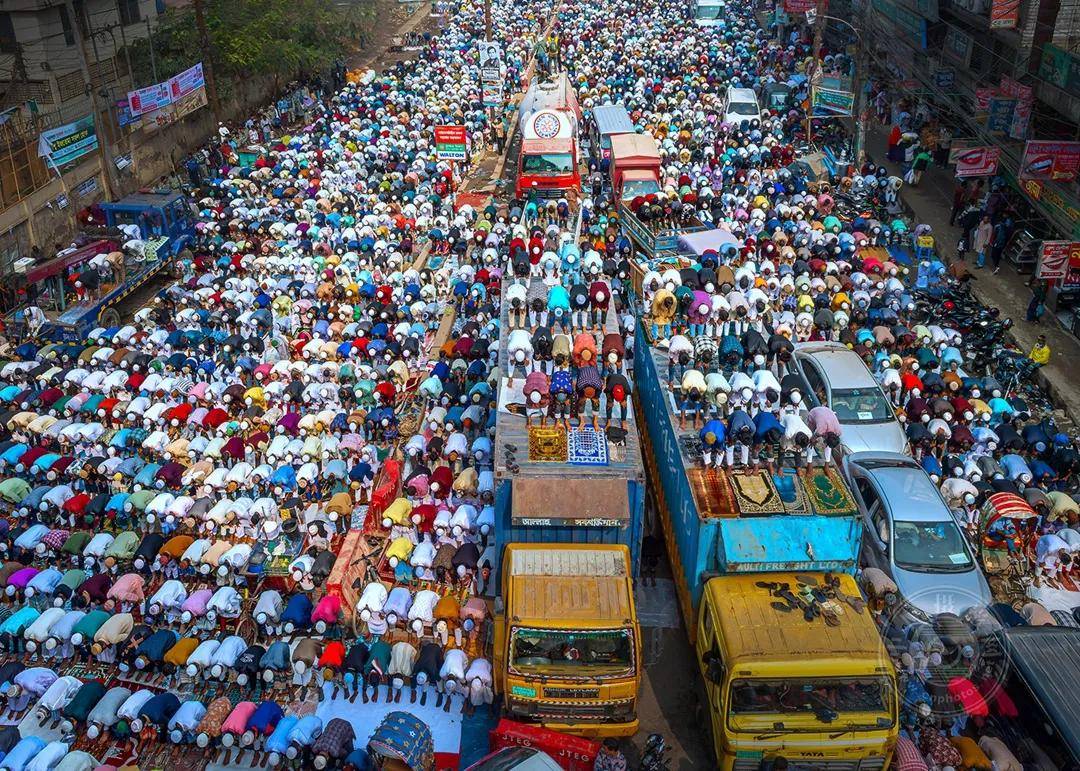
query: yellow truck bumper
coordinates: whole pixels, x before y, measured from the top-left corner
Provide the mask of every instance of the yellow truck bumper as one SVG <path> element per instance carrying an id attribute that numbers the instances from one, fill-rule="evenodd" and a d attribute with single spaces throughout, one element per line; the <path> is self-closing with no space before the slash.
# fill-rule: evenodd
<path id="1" fill-rule="evenodd" d="M 613 737 L 629 737 L 635 735 L 639 728 L 639 720 L 635 719 L 633 721 L 616 723 L 585 722 L 579 723 L 567 723 L 543 721 L 539 723 L 545 728 L 554 731 L 598 739 Z"/>

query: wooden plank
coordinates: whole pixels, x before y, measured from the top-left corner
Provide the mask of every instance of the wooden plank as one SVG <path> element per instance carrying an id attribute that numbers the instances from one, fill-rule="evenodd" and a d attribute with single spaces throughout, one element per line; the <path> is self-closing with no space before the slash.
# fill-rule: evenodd
<path id="1" fill-rule="evenodd" d="M 452 305 L 448 305 L 444 310 L 441 322 L 432 343 L 431 351 L 436 357 L 438 351 L 450 340 L 453 330 L 456 314 L 456 310 Z"/>

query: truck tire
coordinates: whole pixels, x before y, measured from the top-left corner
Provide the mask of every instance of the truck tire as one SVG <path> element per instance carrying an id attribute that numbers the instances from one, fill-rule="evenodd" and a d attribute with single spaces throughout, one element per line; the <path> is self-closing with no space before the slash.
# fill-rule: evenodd
<path id="1" fill-rule="evenodd" d="M 99 324 L 104 327 L 120 326 L 120 316 L 117 310 L 113 308 L 106 308 L 99 313 L 98 320 Z"/>

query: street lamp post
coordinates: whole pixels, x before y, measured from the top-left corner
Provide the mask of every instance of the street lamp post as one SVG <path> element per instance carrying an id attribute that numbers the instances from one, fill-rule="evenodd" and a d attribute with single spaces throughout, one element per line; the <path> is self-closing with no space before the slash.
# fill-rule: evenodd
<path id="1" fill-rule="evenodd" d="M 857 49 L 852 87 L 856 89 L 854 115 L 855 139 L 853 151 L 857 167 L 861 165 L 864 153 L 866 130 L 864 116 L 866 108 L 866 92 L 864 80 L 866 75 L 865 46 L 861 32 L 849 22 L 841 18 L 825 15 L 823 19 L 836 22 L 845 26 L 855 35 L 857 42 Z M 860 23 L 864 12 L 864 6 L 859 9 Z M 869 0 L 860 0 L 861 5 Z"/>

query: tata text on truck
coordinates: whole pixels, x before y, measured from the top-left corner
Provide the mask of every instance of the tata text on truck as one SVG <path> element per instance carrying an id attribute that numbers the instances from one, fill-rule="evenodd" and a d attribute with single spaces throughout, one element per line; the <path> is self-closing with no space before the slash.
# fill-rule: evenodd
<path id="1" fill-rule="evenodd" d="M 632 735 L 639 729 L 636 708 L 641 675 L 640 631 L 634 605 L 629 548 L 619 545 L 555 544 L 512 544 L 504 548 L 501 572 L 504 606 L 495 618 L 494 666 L 498 693 L 502 694 L 505 713 L 513 719 L 538 723 L 552 730 L 597 737 Z"/>
<path id="2" fill-rule="evenodd" d="M 519 113 L 519 130 L 522 138 L 515 192 L 519 198 L 526 197 L 532 192 L 544 197 L 561 197 L 570 189 L 580 189 L 581 181 L 579 166 L 579 133 L 581 113 L 573 88 L 563 72 L 550 81 L 534 81 L 522 98 Z"/>
<path id="3" fill-rule="evenodd" d="M 856 608 L 862 598 L 851 575 L 856 568 L 862 531 L 850 494 L 838 474 L 794 474 L 779 467 L 759 473 L 705 468 L 689 453 L 697 434 L 680 430 L 667 384 L 668 352 L 651 346 L 644 326 L 639 321 L 636 344 L 635 373 L 647 472 L 665 534 L 678 596 L 702 675 L 699 692 L 719 769 L 749 771 L 776 757 L 818 769 L 886 769 L 898 734 L 896 672 L 868 610 Z M 815 604 L 789 594 L 815 590 L 837 604 L 814 610 Z"/>
<path id="4" fill-rule="evenodd" d="M 623 231 L 648 258 L 678 254 L 678 239 L 681 234 L 705 229 L 694 214 L 673 216 L 661 212 L 662 206 L 656 203 L 663 197 L 660 176 L 660 157 L 654 138 L 645 134 L 620 134 L 611 136 L 610 175 L 614 199 L 618 202 L 619 220 Z"/>

